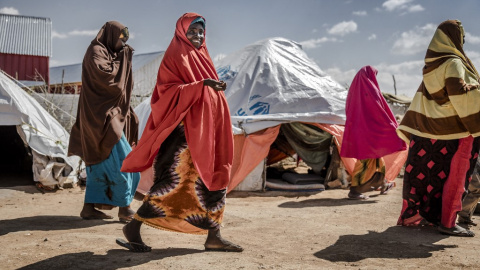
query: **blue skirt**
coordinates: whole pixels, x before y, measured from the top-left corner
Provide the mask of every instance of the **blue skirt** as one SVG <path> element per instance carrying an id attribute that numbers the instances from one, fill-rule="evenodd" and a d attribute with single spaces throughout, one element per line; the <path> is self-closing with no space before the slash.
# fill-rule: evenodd
<path id="1" fill-rule="evenodd" d="M 132 149 L 124 135 L 122 137 L 118 143 L 114 146 L 108 158 L 100 163 L 89 166 L 86 167 L 87 175 L 87 179 L 85 197 L 85 203 L 107 204 L 122 207 L 130 206 L 140 179 L 140 173 L 125 173 L 120 171 L 123 161 Z"/>

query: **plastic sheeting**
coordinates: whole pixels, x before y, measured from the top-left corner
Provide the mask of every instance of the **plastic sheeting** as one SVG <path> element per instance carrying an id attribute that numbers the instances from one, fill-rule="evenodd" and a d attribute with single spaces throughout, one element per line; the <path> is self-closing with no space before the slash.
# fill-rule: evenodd
<path id="1" fill-rule="evenodd" d="M 138 138 L 141 138 L 142 135 L 148 119 L 150 115 L 151 111 L 151 107 L 150 105 L 151 99 L 151 95 L 150 97 L 144 100 L 138 105 L 134 108 L 134 112 L 135 112 L 139 120 L 138 133 Z"/>
<path id="2" fill-rule="evenodd" d="M 4 74 L 0 71 L 0 125 L 17 126 L 17 131 L 24 143 L 32 149 L 34 160 L 33 169 L 34 175 L 34 180 L 38 181 L 47 186 L 57 185 L 61 186 L 68 180 L 76 182 L 76 178 L 74 175 L 79 164 L 80 158 L 76 156 L 67 157 L 67 153 L 69 138 L 69 133 L 60 125 L 56 119 L 52 116 L 33 98 L 11 80 Z"/>
<path id="3" fill-rule="evenodd" d="M 63 187 L 65 183 L 73 183 L 77 181 L 75 173 L 71 173 L 72 168 L 67 163 L 63 162 L 56 162 L 55 160 L 43 155 L 36 153 L 36 151 L 32 151 L 33 159 L 33 171 L 34 181 L 42 183 L 45 186 L 53 187 L 57 185 Z"/>
<path id="4" fill-rule="evenodd" d="M 227 83 L 226 97 L 229 105 L 235 134 L 239 134 L 244 132 L 248 134 L 286 122 L 308 122 L 343 125 L 345 121 L 345 104 L 348 91 L 321 70 L 313 60 L 309 59 L 298 43 L 282 38 L 272 38 L 257 42 L 227 56 L 219 61 L 217 71 L 221 79 Z"/>

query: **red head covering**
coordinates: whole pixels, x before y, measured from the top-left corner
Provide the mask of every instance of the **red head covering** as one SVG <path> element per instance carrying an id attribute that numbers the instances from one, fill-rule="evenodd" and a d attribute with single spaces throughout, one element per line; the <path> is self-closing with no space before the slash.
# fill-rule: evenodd
<path id="1" fill-rule="evenodd" d="M 186 33 L 192 21 L 201 16 L 195 13 L 186 13 L 177 21 L 175 35 L 166 51 L 159 69 L 156 87 L 151 100 L 151 106 L 152 110 L 139 143 L 124 161 L 122 171 L 129 172 L 143 171 L 151 166 L 161 144 L 180 122 L 184 121 L 186 139 L 190 149 L 193 162 L 208 190 L 218 190 L 226 188 L 229 181 L 231 165 L 233 160 L 233 136 L 228 105 L 223 92 L 218 92 L 207 86 L 203 86 L 203 80 L 209 78 L 218 80 L 218 76 L 204 42 L 197 50 L 186 37 Z"/>
<path id="2" fill-rule="evenodd" d="M 341 156 L 362 159 L 380 158 L 389 154 L 406 149 L 405 142 L 399 138 L 396 132 L 398 124 L 393 114 L 383 96 L 381 92 L 376 78 L 377 70 L 370 66 L 365 66 L 360 69 L 353 80 L 348 93 L 346 104 L 346 120 L 344 136 L 342 141 Z"/>

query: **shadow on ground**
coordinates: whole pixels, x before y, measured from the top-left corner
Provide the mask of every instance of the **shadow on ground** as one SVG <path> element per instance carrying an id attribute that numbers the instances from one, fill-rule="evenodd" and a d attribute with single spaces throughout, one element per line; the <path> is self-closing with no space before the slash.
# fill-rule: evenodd
<path id="1" fill-rule="evenodd" d="M 104 255 L 97 255 L 92 252 L 84 252 L 64 254 L 47 259 L 19 268 L 23 270 L 32 269 L 98 269 L 106 270 L 124 269 L 133 267 L 147 263 L 153 260 L 160 260 L 164 258 L 199 253 L 205 251 L 201 250 L 178 248 L 169 248 L 167 249 L 159 249 L 146 253 L 135 253 L 125 250 L 113 249 L 115 250 L 110 250 Z"/>
<path id="2" fill-rule="evenodd" d="M 320 198 L 318 199 L 310 199 L 299 201 L 291 201 L 282 203 L 277 207 L 284 208 L 295 208 L 318 207 L 341 206 L 363 204 L 373 204 L 378 202 L 372 199 L 366 200 L 350 200 L 346 198 L 333 199 L 327 198 Z"/>
<path id="3" fill-rule="evenodd" d="M 397 259 L 420 258 L 426 258 L 431 257 L 433 252 L 441 251 L 450 248 L 457 248 L 457 245 L 437 245 L 435 243 L 449 236 L 439 234 L 436 228 L 430 226 L 426 227 L 406 227 L 397 226 L 388 228 L 385 232 L 378 232 L 370 231 L 364 235 L 348 235 L 340 236 L 336 243 L 314 254 L 318 258 L 334 262 L 357 262 L 369 258 Z"/>
<path id="4" fill-rule="evenodd" d="M 232 191 L 227 194 L 227 198 L 237 198 L 258 197 L 307 197 L 320 193 L 325 191 L 307 191 L 303 192 L 299 191 Z"/>
<path id="5" fill-rule="evenodd" d="M 77 229 L 82 228 L 86 228 L 114 222 L 115 221 L 95 220 L 83 220 L 82 218 L 75 216 L 33 216 L 7 220 L 0 220 L 0 236 L 13 232 L 24 231 L 41 231 L 64 230 Z"/>

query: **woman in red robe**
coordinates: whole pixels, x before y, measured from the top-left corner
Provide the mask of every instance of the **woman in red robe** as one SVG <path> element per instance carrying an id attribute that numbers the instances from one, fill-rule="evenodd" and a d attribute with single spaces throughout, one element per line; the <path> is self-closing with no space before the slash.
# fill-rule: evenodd
<path id="1" fill-rule="evenodd" d="M 197 234 L 209 234 L 204 245 L 206 250 L 242 252 L 243 248 L 223 239 L 219 233 L 225 207 L 226 190 L 229 180 L 233 156 L 233 133 L 231 128 L 230 115 L 227 102 L 223 92 L 227 85 L 219 79 L 205 44 L 205 18 L 195 13 L 186 13 L 177 21 L 175 35 L 166 51 L 159 70 L 156 87 L 151 100 L 151 113 L 139 143 L 123 162 L 122 171 L 129 172 L 137 172 L 145 170 L 153 165 L 154 173 L 154 183 L 131 222 L 124 227 L 123 231 L 127 240 L 117 239 L 118 244 L 135 252 L 147 252 L 152 249 L 141 240 L 140 229 L 142 224 L 169 231 Z"/>

